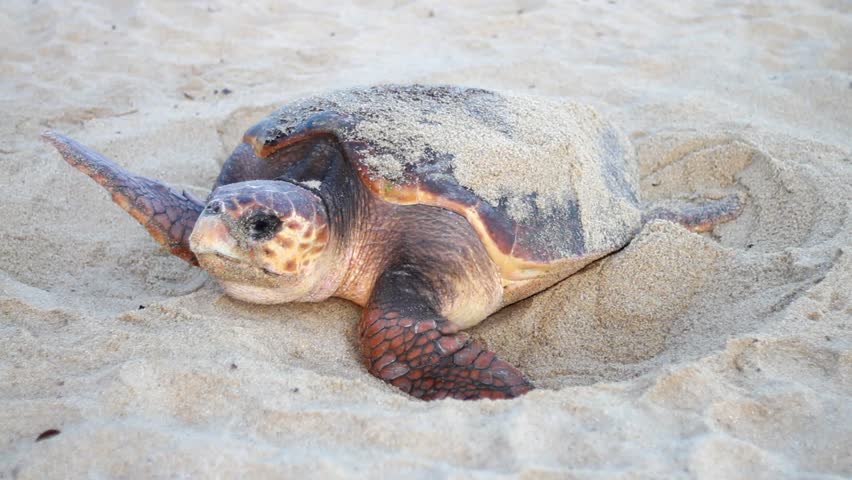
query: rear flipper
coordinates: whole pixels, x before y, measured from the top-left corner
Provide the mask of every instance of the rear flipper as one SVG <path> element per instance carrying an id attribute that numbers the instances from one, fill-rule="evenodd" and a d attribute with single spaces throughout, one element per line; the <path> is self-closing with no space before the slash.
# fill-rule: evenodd
<path id="1" fill-rule="evenodd" d="M 102 155 L 61 134 L 54 132 L 44 132 L 42 137 L 54 146 L 68 163 L 89 176 L 111 193 L 114 201 L 144 226 L 154 239 L 169 249 L 171 253 L 194 265 L 198 264 L 194 254 L 189 247 L 189 238 L 196 220 L 204 207 L 203 203 L 186 192 L 179 192 L 155 180 L 140 176 L 133 175 Z"/>
<path id="2" fill-rule="evenodd" d="M 643 224 L 658 219 L 667 220 L 681 224 L 690 230 L 696 232 L 705 232 L 711 230 L 715 225 L 733 220 L 740 214 L 745 203 L 742 197 L 736 193 L 717 199 L 701 199 L 693 201 L 683 200 L 666 200 L 651 202 L 644 205 L 642 217 Z"/>

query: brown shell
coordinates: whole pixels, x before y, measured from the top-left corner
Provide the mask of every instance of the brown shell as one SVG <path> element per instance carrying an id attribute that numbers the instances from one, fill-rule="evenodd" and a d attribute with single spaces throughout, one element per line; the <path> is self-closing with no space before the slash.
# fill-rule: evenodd
<path id="1" fill-rule="evenodd" d="M 443 150 L 420 139 L 416 149 L 410 146 L 416 142 L 392 132 L 386 135 L 363 126 L 409 121 L 421 111 L 429 114 L 419 121 L 434 131 L 451 136 L 462 135 L 465 124 L 487 129 L 512 143 L 524 126 L 523 103 L 511 102 L 514 97 L 485 90 L 453 86 L 387 85 L 332 93 L 304 99 L 283 107 L 248 130 L 245 139 L 258 157 L 266 157 L 281 148 L 318 135 L 333 135 L 338 139 L 364 184 L 386 201 L 398 204 L 425 204 L 443 207 L 463 215 L 475 229 L 506 280 L 524 280 L 580 268 L 588 262 L 624 246 L 632 238 L 640 223 L 636 171 L 631 149 L 622 136 L 605 121 L 590 142 L 597 157 L 579 167 L 570 164 L 571 158 L 562 157 L 529 159 L 540 162 L 569 162 L 568 167 L 579 171 L 560 201 L 542 208 L 534 193 L 506 191 L 500 198 L 488 200 L 458 180 L 454 167 L 459 152 Z M 399 169 L 384 169 L 376 159 L 390 159 Z M 530 212 L 522 218 L 511 214 L 511 207 Z M 559 133 L 560 123 L 555 121 L 544 126 Z M 591 191 L 582 186 L 595 181 L 602 187 Z M 453 121 L 435 123 L 427 118 L 445 118 Z M 532 168 L 528 175 L 545 175 Z M 570 143 L 573 132 L 566 132 L 566 142 Z M 608 214 L 617 207 L 617 214 Z"/>

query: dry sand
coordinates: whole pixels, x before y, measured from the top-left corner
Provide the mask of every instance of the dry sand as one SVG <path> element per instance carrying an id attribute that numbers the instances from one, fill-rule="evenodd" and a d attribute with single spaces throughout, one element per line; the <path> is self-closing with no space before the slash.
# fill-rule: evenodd
<path id="1" fill-rule="evenodd" d="M 852 475 L 852 260 L 850 256 L 852 188 L 852 6 L 845 0 L 749 3 L 713 2 L 469 2 L 467 6 L 393 1 L 307 3 L 260 0 L 245 8 L 219 1 L 192 3 L 153 0 L 142 2 L 3 2 L 0 14 L 0 325 L 0 478 L 125 477 L 197 477 L 436 478 L 845 478 Z M 203 196 L 244 128 L 288 99 L 327 89 L 387 81 L 453 83 L 576 99 L 594 106 L 621 125 L 637 150 L 644 198 L 736 190 L 750 199 L 740 219 L 702 236 L 661 220 L 648 225 L 628 247 L 541 294 L 501 311 L 472 332 L 542 387 L 516 401 L 416 402 L 368 375 L 358 360 L 355 338 L 356 306 L 336 300 L 314 305 L 253 306 L 230 300 L 199 271 L 168 255 L 96 185 L 71 169 L 37 137 L 45 127 L 64 131 L 142 174 L 159 177 Z M 36 436 L 51 428 L 61 434 L 36 443 Z"/>

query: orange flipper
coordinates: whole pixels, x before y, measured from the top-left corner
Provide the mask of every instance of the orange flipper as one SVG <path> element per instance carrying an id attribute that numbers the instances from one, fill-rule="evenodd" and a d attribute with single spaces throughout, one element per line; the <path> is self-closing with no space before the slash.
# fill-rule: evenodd
<path id="1" fill-rule="evenodd" d="M 399 308 L 375 298 L 364 311 L 358 326 L 363 357 L 369 372 L 414 396 L 426 400 L 440 399 L 448 397 L 465 400 L 486 398 L 497 399 L 513 398 L 534 389 L 528 380 L 514 367 L 483 348 L 479 342 L 471 341 L 466 333 L 460 333 L 445 319 L 431 312 L 429 308 L 405 307 Z"/>
<path id="2" fill-rule="evenodd" d="M 169 249 L 171 253 L 194 265 L 199 264 L 189 246 L 189 238 L 196 220 L 205 206 L 202 202 L 186 192 L 180 192 L 160 182 L 145 177 L 133 175 L 102 155 L 63 135 L 55 132 L 44 132 L 42 137 L 54 146 L 68 163 L 89 176 L 111 193 L 114 201 L 144 226 L 154 239 Z"/>

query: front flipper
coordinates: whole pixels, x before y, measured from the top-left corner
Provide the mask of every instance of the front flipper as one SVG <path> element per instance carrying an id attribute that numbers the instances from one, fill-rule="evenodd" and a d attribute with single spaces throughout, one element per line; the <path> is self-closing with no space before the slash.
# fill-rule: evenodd
<path id="1" fill-rule="evenodd" d="M 394 385 L 413 396 L 426 400 L 450 397 L 458 399 L 511 398 L 521 395 L 533 389 L 529 381 L 514 367 L 483 348 L 479 342 L 473 341 L 429 306 L 429 295 L 418 294 L 403 282 L 395 281 L 387 275 L 377 283 L 371 302 L 364 311 L 358 325 L 363 358 L 370 373 Z"/>
<path id="2" fill-rule="evenodd" d="M 169 249 L 171 253 L 194 265 L 199 264 L 189 247 L 189 238 L 196 221 L 204 207 L 203 203 L 186 192 L 179 192 L 170 187 L 159 182 L 145 177 L 133 175 L 102 155 L 61 134 L 54 132 L 45 132 L 42 137 L 52 144 L 69 164 L 86 174 L 110 192 L 114 201 L 144 226 L 154 239 Z"/>

